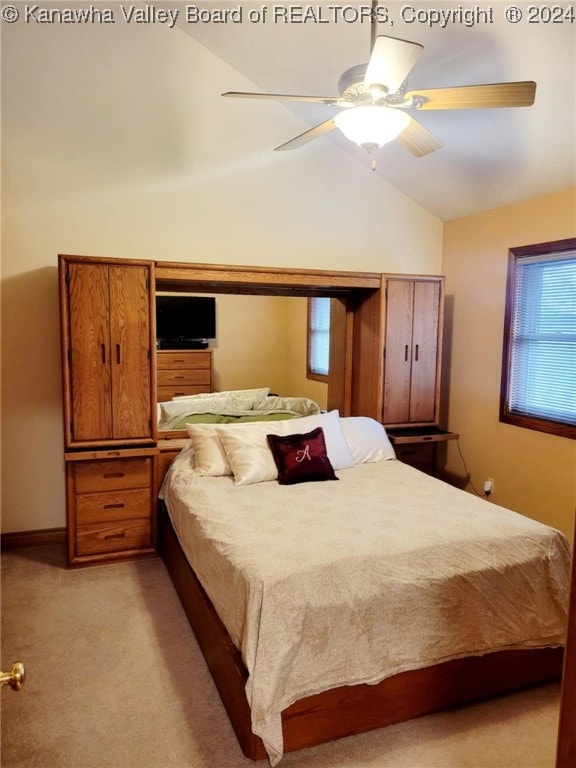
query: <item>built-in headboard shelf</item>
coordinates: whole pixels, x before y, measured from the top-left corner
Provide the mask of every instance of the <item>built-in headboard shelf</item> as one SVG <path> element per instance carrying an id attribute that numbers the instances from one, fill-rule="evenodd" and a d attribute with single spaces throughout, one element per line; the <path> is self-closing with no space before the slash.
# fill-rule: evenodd
<path id="1" fill-rule="evenodd" d="M 290 296 L 322 296 L 340 299 L 332 309 L 331 322 L 330 373 L 327 402 L 328 408 L 338 409 L 343 416 L 352 413 L 353 324 L 353 317 L 358 308 L 368 300 L 378 307 L 382 278 L 380 273 L 244 266 L 162 262 L 156 262 L 155 269 L 156 290 L 164 292 L 195 292 Z M 375 395 L 373 417 L 379 418 L 378 401 Z M 377 381 L 379 377 L 375 369 L 372 379 Z"/>
<path id="2" fill-rule="evenodd" d="M 156 286 L 159 291 L 181 292 L 186 291 L 233 293 L 314 296 L 341 296 L 357 291 L 369 291 L 378 290 L 381 285 L 381 273 L 273 268 L 263 267 L 156 262 Z"/>

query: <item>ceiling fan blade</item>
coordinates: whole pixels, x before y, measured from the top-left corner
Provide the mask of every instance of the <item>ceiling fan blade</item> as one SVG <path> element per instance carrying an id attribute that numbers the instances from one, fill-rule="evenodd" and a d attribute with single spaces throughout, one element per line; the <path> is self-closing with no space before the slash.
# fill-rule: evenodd
<path id="1" fill-rule="evenodd" d="M 536 89 L 536 83 L 532 81 L 515 82 L 433 89 L 411 91 L 405 95 L 407 100 L 423 97 L 425 101 L 418 109 L 425 110 L 464 109 L 532 106 L 534 102 Z"/>
<path id="2" fill-rule="evenodd" d="M 252 93 L 248 92 L 226 92 L 221 94 L 223 97 L 249 98 L 262 99 L 287 100 L 310 102 L 318 102 L 328 104 L 334 104 L 339 102 L 339 97 L 327 97 L 285 94 Z"/>
<path id="3" fill-rule="evenodd" d="M 333 119 L 330 119 L 308 130 L 285 143 L 275 148 L 275 151 L 291 150 L 299 147 L 323 134 L 328 132 L 336 127 Z"/>
<path id="4" fill-rule="evenodd" d="M 367 89 L 374 85 L 385 86 L 390 94 L 394 93 L 398 90 L 423 51 L 423 46 L 417 43 L 382 35 L 376 38 L 366 72 L 364 80 L 364 84 Z"/>
<path id="5" fill-rule="evenodd" d="M 416 157 L 421 157 L 439 149 L 443 146 L 442 142 L 431 134 L 427 129 L 414 119 L 410 117 L 410 124 L 398 135 L 397 140 Z"/>

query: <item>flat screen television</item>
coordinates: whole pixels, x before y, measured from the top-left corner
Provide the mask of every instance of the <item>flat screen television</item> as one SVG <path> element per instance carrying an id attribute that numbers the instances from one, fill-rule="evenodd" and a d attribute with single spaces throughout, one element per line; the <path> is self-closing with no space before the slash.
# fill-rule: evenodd
<path id="1" fill-rule="evenodd" d="M 159 348 L 204 348 L 208 346 L 208 339 L 216 338 L 216 301 L 214 297 L 180 296 L 156 296 L 156 334 Z"/>

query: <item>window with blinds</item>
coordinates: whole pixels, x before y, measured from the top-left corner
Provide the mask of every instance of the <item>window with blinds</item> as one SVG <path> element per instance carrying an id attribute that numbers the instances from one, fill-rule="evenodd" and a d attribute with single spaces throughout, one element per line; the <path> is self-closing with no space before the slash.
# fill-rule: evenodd
<path id="1" fill-rule="evenodd" d="M 313 297 L 308 300 L 308 317 L 307 374 L 308 378 L 319 378 L 323 380 L 328 376 L 329 368 L 330 324 L 330 298 L 320 297 Z"/>
<path id="2" fill-rule="evenodd" d="M 508 277 L 501 406 L 501 421 L 574 438 L 576 434 L 576 238 L 510 250 Z"/>

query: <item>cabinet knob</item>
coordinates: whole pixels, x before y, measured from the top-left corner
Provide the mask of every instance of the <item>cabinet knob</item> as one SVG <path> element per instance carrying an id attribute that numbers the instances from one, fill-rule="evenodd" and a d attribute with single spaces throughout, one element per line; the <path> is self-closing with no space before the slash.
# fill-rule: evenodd
<path id="1" fill-rule="evenodd" d="M 13 690 L 17 691 L 21 689 L 25 681 L 25 670 L 24 665 L 20 662 L 15 662 L 12 666 L 9 672 L 0 672 L 0 686 L 9 685 Z"/>

